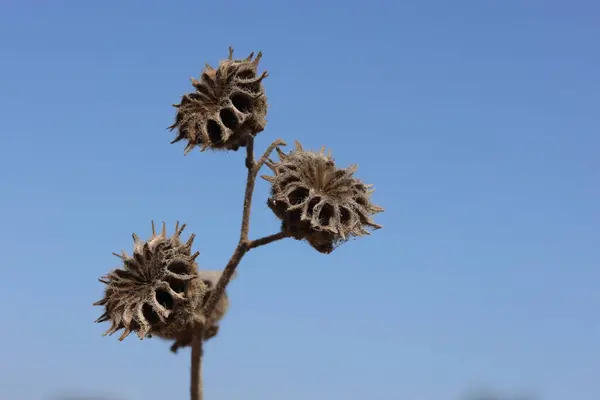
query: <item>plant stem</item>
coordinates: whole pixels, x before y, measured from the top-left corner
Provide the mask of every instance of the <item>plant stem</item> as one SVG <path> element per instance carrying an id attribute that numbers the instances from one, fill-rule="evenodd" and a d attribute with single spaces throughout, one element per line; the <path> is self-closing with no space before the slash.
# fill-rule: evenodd
<path id="1" fill-rule="evenodd" d="M 242 221 L 241 226 L 240 239 L 239 244 L 248 239 L 251 208 L 253 193 L 256 179 L 257 171 L 255 171 L 254 150 L 254 138 L 250 135 L 246 148 L 246 160 L 245 162 L 247 170 L 247 177 L 244 197 Z"/>
<path id="2" fill-rule="evenodd" d="M 273 242 L 288 237 L 286 236 L 288 235 L 283 232 L 279 232 L 268 236 L 253 240 L 248 242 L 248 250 L 268 244 Z"/>
<path id="3" fill-rule="evenodd" d="M 211 315 L 218 301 L 221 297 L 232 276 L 244 255 L 251 249 L 262 246 L 287 237 L 287 235 L 281 232 L 254 240 L 248 240 L 252 198 L 257 175 L 260 169 L 268 159 L 273 150 L 281 145 L 285 145 L 285 141 L 277 140 L 270 145 L 258 161 L 254 161 L 254 138 L 250 136 L 246 148 L 246 158 L 245 163 L 248 171 L 244 198 L 240 238 L 235 250 L 203 308 L 204 317 Z M 203 334 L 201 330 L 193 336 L 191 347 L 191 400 L 203 400 L 202 360 L 203 354 Z"/>
<path id="4" fill-rule="evenodd" d="M 203 346 L 202 330 L 193 336 L 191 347 L 191 386 L 190 388 L 191 400 L 203 400 L 203 387 L 202 368 Z"/>
<path id="5" fill-rule="evenodd" d="M 258 161 L 254 161 L 254 138 L 250 138 L 246 147 L 246 158 L 245 163 L 248 170 L 243 206 L 243 210 L 240 237 L 239 241 L 228 263 L 224 269 L 214 289 L 211 293 L 203 309 L 204 316 L 209 316 L 218 302 L 243 256 L 251 249 L 285 238 L 286 234 L 278 233 L 252 241 L 248 239 L 252 199 L 256 178 L 260 169 L 268 159 L 273 150 L 280 146 L 286 145 L 284 141 L 280 139 L 273 142 L 267 149 Z"/>

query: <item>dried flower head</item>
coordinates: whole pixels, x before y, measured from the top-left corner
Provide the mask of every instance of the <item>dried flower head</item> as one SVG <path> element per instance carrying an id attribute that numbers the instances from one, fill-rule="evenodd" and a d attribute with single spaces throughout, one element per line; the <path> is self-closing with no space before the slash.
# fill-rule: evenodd
<path id="1" fill-rule="evenodd" d="M 202 314 L 197 312 L 201 306 L 208 288 L 200 278 L 195 260 L 199 253 L 190 253 L 195 234 L 193 233 L 185 244 L 179 238 L 185 228 L 185 224 L 180 227 L 178 222 L 172 237 L 166 236 L 166 226 L 163 222 L 161 235 L 156 234 L 154 223 L 152 221 L 152 237 L 147 241 L 140 240 L 137 235 L 133 234 L 134 243 L 133 256 L 129 256 L 124 251 L 120 254 L 113 253 L 123 261 L 123 268 L 114 270 L 99 280 L 106 285 L 104 298 L 93 305 L 105 306 L 105 312 L 96 322 L 111 321 L 111 326 L 104 335 L 111 335 L 121 329 L 125 330 L 118 340 L 122 340 L 134 330 L 141 339 L 155 335 L 165 338 L 174 338 L 181 332 L 203 323 Z"/>
<path id="2" fill-rule="evenodd" d="M 225 290 L 217 303 L 210 316 L 206 320 L 203 329 L 203 339 L 206 340 L 213 338 L 218 334 L 220 321 L 226 313 L 229 307 L 229 299 Z M 204 297 L 201 306 L 197 309 L 200 314 L 203 307 L 216 286 L 219 279 L 223 271 L 218 271 L 200 270 L 199 277 L 209 290 Z M 182 332 L 177 335 L 175 339 L 175 343 L 171 346 L 171 351 L 177 352 L 179 348 L 185 347 L 191 345 L 194 331 L 201 327 L 196 327 Z M 236 274 L 234 273 L 233 280 Z"/>
<path id="3" fill-rule="evenodd" d="M 326 157 L 323 147 L 319 153 L 304 150 L 299 142 L 296 142 L 296 149 L 287 154 L 277 148 L 281 162 L 268 161 L 267 165 L 274 172 L 274 176 L 262 176 L 272 184 L 268 205 L 277 217 L 282 220 L 282 231 L 299 240 L 307 240 L 311 246 L 321 253 L 329 253 L 352 236 L 361 236 L 371 234 L 367 228 L 375 229 L 382 228 L 372 220 L 372 215 L 384 210 L 370 202 L 370 197 L 373 192 L 372 185 L 366 185 L 353 176 L 357 166 L 341 169 L 336 168 L 330 152 Z"/>
<path id="4" fill-rule="evenodd" d="M 262 56 L 260 51 L 254 59 L 254 52 L 245 59 L 233 60 L 233 50 L 230 46 L 228 59 L 221 62 L 216 69 L 207 64 L 201 75 L 201 80 L 191 79 L 196 91 L 183 96 L 180 104 L 173 105 L 178 109 L 175 122 L 169 129 L 178 129 L 178 134 L 172 143 L 185 139 L 189 141 L 183 153 L 188 154 L 197 144 L 202 151 L 209 149 L 235 150 L 246 145 L 249 136 L 255 136 L 264 129 L 266 124 L 267 102 L 262 80 L 268 76 L 266 71 L 257 77 L 258 64 Z"/>

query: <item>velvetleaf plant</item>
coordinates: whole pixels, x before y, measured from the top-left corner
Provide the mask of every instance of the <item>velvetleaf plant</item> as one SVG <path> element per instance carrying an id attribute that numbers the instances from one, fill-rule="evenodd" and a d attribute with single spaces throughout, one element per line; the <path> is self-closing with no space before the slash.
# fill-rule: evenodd
<path id="1" fill-rule="evenodd" d="M 245 165 L 247 174 L 239 241 L 228 263 L 222 271 L 200 270 L 196 260 L 200 252 L 192 250 L 194 233 L 184 242 L 181 236 L 186 226 L 177 222 L 173 234 L 168 236 L 165 222 L 159 234 L 152 221 L 152 235 L 146 242 L 133 233 L 134 244 L 131 257 L 124 251 L 117 255 L 123 264 L 99 279 L 105 286 L 103 299 L 93 304 L 104 307 L 104 312 L 95 322 L 111 322 L 105 336 L 122 330 L 118 340 L 123 340 L 134 332 L 140 339 L 156 336 L 172 342 L 171 351 L 175 352 L 184 347 L 191 347 L 191 400 L 203 400 L 202 361 L 204 342 L 218 335 L 220 321 L 226 313 L 229 303 L 225 290 L 242 258 L 249 250 L 286 238 L 304 241 L 320 253 L 328 254 L 353 237 L 368 235 L 373 230 L 381 228 L 372 218 L 384 209 L 371 202 L 372 186 L 364 183 L 354 176 L 357 167 L 337 168 L 330 152 L 326 155 L 324 147 L 318 152 L 307 150 L 297 141 L 295 149 L 286 154 L 281 148 L 287 144 L 279 138 L 270 144 L 259 159 L 254 157 L 254 140 L 266 127 L 267 101 L 263 80 L 268 76 L 268 72 L 257 73 L 262 53 L 235 60 L 230 46 L 229 56 L 214 68 L 206 63 L 199 80 L 191 78 L 194 91 L 183 95 L 180 103 L 173 106 L 177 109 L 174 124 L 168 128 L 177 132 L 172 144 L 185 139 L 184 156 L 197 147 L 201 150 L 237 151 L 240 147 L 246 149 Z M 261 176 L 272 185 L 267 204 L 281 223 L 279 232 L 257 239 L 249 239 L 249 226 L 252 200 L 256 179 L 262 166 L 267 166 L 273 174 Z M 274 150 L 278 153 L 279 161 L 270 159 Z"/>

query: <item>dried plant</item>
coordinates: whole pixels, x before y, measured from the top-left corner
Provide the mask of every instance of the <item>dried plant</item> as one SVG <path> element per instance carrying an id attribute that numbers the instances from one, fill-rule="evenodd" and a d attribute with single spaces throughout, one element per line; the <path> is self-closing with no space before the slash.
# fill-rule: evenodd
<path id="1" fill-rule="evenodd" d="M 233 49 L 230 48 L 228 59 L 221 62 L 216 69 L 207 64 L 199 81 L 191 77 L 192 84 L 197 91 L 183 96 L 180 104 L 173 105 L 178 109 L 175 122 L 169 129 L 178 129 L 178 134 L 172 143 L 187 139 L 188 143 L 183 152 L 187 155 L 197 144 L 203 151 L 209 148 L 214 149 L 234 150 L 247 145 L 248 139 L 253 137 L 263 130 L 266 124 L 267 102 L 262 80 L 269 75 L 266 71 L 257 77 L 257 68 L 262 55 L 261 51 L 253 60 L 254 52 L 245 59 L 233 60 Z"/>
<path id="2" fill-rule="evenodd" d="M 311 246 L 321 253 L 330 253 L 336 247 L 353 236 L 361 236 L 370 234 L 367 228 L 376 229 L 382 228 L 372 220 L 371 216 L 384 210 L 370 202 L 372 192 L 371 185 L 367 185 L 352 176 L 358 167 L 354 166 L 343 169 L 336 168 L 331 153 L 325 157 L 325 147 L 318 153 L 304 150 L 300 143 L 296 141 L 296 149 L 288 154 L 278 149 L 280 162 L 270 162 L 266 165 L 274 172 L 275 176 L 262 176 L 272 184 L 271 195 L 267 203 L 277 217 L 282 220 L 282 231 L 299 240 L 307 240 Z"/>
<path id="3" fill-rule="evenodd" d="M 306 151 L 296 141 L 296 149 L 287 154 L 280 149 L 286 143 L 279 139 L 274 141 L 256 161 L 254 154 L 254 139 L 266 126 L 267 103 L 263 81 L 267 73 L 258 74 L 257 69 L 263 53 L 251 54 L 246 59 L 234 59 L 231 47 L 228 58 L 220 62 L 216 69 L 206 65 L 199 80 L 192 78 L 195 93 L 185 94 L 177 108 L 175 122 L 169 129 L 179 131 L 173 143 L 186 139 L 185 155 L 198 145 L 201 150 L 236 150 L 245 146 L 247 175 L 239 241 L 230 259 L 222 271 L 199 270 L 196 261 L 199 252 L 192 253 L 193 233 L 184 244 L 180 238 L 185 226 L 176 225 L 174 234 L 168 238 L 164 222 L 161 234 L 157 234 L 153 222 L 151 239 L 142 242 L 134 233 L 133 255 L 116 254 L 124 264 L 99 280 L 106 285 L 104 297 L 94 304 L 105 308 L 97 322 L 109 321 L 111 325 L 106 334 L 111 335 L 120 330 L 124 330 L 119 339 L 123 340 L 132 332 L 136 332 L 140 339 L 155 336 L 172 341 L 171 350 L 176 353 L 182 347 L 191 346 L 191 400 L 203 400 L 202 368 L 203 342 L 217 336 L 220 322 L 228 310 L 229 302 L 225 290 L 242 258 L 250 250 L 289 237 L 306 241 L 319 252 L 327 254 L 352 237 L 368 235 L 371 230 L 382 228 L 371 217 L 384 209 L 371 203 L 372 187 L 353 177 L 357 167 L 337 168 L 330 154 L 325 156 L 323 148 L 320 152 Z M 275 175 L 262 177 L 272 184 L 268 206 L 282 222 L 279 232 L 257 239 L 249 239 L 250 214 L 256 178 L 263 165 L 268 166 Z M 276 163 L 269 158 L 274 150 L 278 152 L 280 161 Z"/>
<path id="4" fill-rule="evenodd" d="M 186 226 L 177 224 L 173 237 L 167 237 L 165 223 L 161 235 L 156 235 L 153 222 L 153 236 L 146 242 L 141 241 L 137 235 L 133 234 L 134 243 L 133 256 L 129 257 L 125 251 L 120 254 L 113 253 L 123 261 L 123 268 L 114 270 L 99 280 L 107 285 L 104 298 L 93 305 L 105 306 L 105 312 L 96 322 L 111 321 L 111 326 L 104 335 L 111 335 L 121 329 L 125 329 L 119 340 L 125 339 L 133 330 L 141 339 L 153 335 L 169 339 L 177 337 L 188 330 L 203 326 L 202 302 L 208 290 L 207 285 L 201 280 L 195 260 L 199 253 L 190 253 L 195 235 L 191 235 L 186 243 L 180 242 L 180 236 Z"/>

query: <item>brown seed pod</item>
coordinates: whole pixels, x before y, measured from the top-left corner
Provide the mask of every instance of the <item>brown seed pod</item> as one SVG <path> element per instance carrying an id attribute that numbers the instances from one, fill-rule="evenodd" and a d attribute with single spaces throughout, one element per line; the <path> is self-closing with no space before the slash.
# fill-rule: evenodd
<path id="1" fill-rule="evenodd" d="M 223 293 L 212 313 L 206 320 L 203 330 L 203 339 L 206 340 L 213 338 L 218 334 L 220 321 L 226 313 L 229 307 L 229 300 L 225 291 Z M 202 304 L 198 307 L 197 312 L 202 314 L 202 309 L 216 285 L 223 271 L 213 271 L 201 270 L 199 273 L 200 278 L 209 290 L 204 296 Z M 171 347 L 171 351 L 176 353 L 179 348 L 185 347 L 191 345 L 194 332 L 201 327 L 197 326 L 177 334 L 175 342 Z M 235 272 L 233 278 L 235 278 Z"/>
<path id="2" fill-rule="evenodd" d="M 382 228 L 372 220 L 372 215 L 383 211 L 384 209 L 371 203 L 370 198 L 373 192 L 372 185 L 366 185 L 353 176 L 357 166 L 341 169 L 336 168 L 330 152 L 326 157 L 323 147 L 319 153 L 304 150 L 299 142 L 296 142 L 296 149 L 287 154 L 277 149 L 280 158 L 279 162 L 268 161 L 267 166 L 274 172 L 274 176 L 262 176 L 272 184 L 268 205 L 277 217 L 282 220 L 282 231 L 299 240 L 307 240 L 311 246 L 321 253 L 329 253 L 353 236 L 361 236 L 371 234 L 367 228 L 376 229 Z"/>
<path id="3" fill-rule="evenodd" d="M 104 297 L 93 305 L 105 306 L 105 311 L 95 322 L 111 321 L 111 326 L 104 335 L 111 335 L 121 329 L 125 330 L 118 340 L 124 340 L 133 330 L 141 339 L 155 335 L 166 338 L 175 338 L 178 333 L 184 331 L 190 327 L 204 322 L 196 311 L 201 305 L 208 288 L 200 278 L 195 260 L 199 253 L 191 253 L 194 234 L 184 244 L 179 238 L 185 228 L 185 224 L 180 227 L 178 222 L 173 236 L 167 237 L 164 221 L 161 234 L 157 235 L 152 221 L 152 237 L 147 241 L 140 240 L 137 235 L 133 234 L 134 243 L 133 256 L 129 256 L 124 251 L 120 254 L 113 253 L 123 261 L 123 268 L 116 269 L 99 280 L 106 285 Z"/>
<path id="4" fill-rule="evenodd" d="M 258 65 L 263 53 L 259 52 L 254 59 L 254 52 L 244 59 L 233 60 L 233 50 L 230 46 L 228 59 L 221 62 L 216 69 L 207 64 L 201 75 L 200 82 L 192 77 L 191 81 L 196 91 L 183 96 L 180 104 L 173 105 L 177 108 L 175 122 L 169 129 L 178 129 L 178 135 L 171 143 L 186 139 L 188 142 L 183 153 L 188 154 L 196 145 L 203 151 L 207 149 L 222 150 L 236 150 L 247 145 L 248 136 L 254 137 L 264 129 L 266 124 L 267 101 L 262 80 L 268 76 L 267 72 L 257 75 Z"/>

